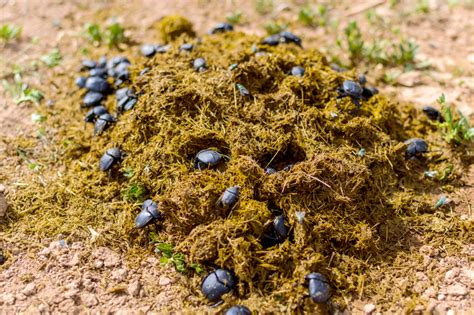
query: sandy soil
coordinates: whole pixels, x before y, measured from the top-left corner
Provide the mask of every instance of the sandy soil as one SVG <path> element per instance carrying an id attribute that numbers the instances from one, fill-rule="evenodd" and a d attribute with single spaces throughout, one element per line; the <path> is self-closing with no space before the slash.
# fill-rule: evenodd
<path id="1" fill-rule="evenodd" d="M 172 284 L 186 280 L 171 269 L 160 266 L 157 255 L 150 254 L 134 267 L 126 259 L 125 255 L 97 245 L 91 240 L 67 244 L 60 234 L 55 239 L 39 240 L 19 234 L 15 240 L 4 240 L 0 231 L 0 250 L 6 251 L 8 260 L 0 269 L 0 313 L 116 313 L 158 312 L 171 300 L 188 298 L 176 290 Z M 23 34 L 19 40 L 0 47 L 0 77 L 10 80 L 13 65 L 22 65 L 24 81 L 40 88 L 44 84 L 50 84 L 48 78 L 61 69 L 50 70 L 40 65 L 37 71 L 31 63 L 56 46 L 60 49 L 65 64 L 78 58 L 79 52 L 84 43 L 81 33 L 83 24 L 93 20 L 93 16 L 117 17 L 127 28 L 128 35 L 138 43 L 158 41 L 150 26 L 165 14 L 177 13 L 187 16 L 195 25 L 196 30 L 202 34 L 225 16 L 237 10 L 242 11 L 245 21 L 236 29 L 263 35 L 265 22 L 271 19 L 289 21 L 293 32 L 302 35 L 306 47 L 317 47 L 326 53 L 337 51 L 335 33 L 329 28 L 311 28 L 294 23 L 298 8 L 306 1 L 274 1 L 273 11 L 263 17 L 256 12 L 253 1 L 203 1 L 199 0 L 159 1 L 151 0 L 123 1 L 2 0 L 0 4 L 0 25 L 6 22 L 23 26 Z M 414 1 L 404 1 L 392 10 L 388 1 L 325 1 L 331 6 L 330 17 L 339 20 L 342 26 L 350 19 L 356 19 L 368 38 L 376 38 L 378 27 L 398 28 L 405 37 L 415 39 L 420 46 L 418 59 L 431 62 L 432 68 L 401 73 L 392 85 L 378 84 L 383 92 L 418 105 L 433 105 L 441 93 L 445 93 L 448 100 L 468 115 L 474 114 L 474 5 L 470 0 L 450 7 L 445 1 L 429 1 L 429 13 L 416 13 Z M 473 297 L 474 289 L 474 244 L 466 244 L 464 251 L 455 257 L 447 257 L 441 249 L 426 245 L 420 248 L 425 263 L 414 271 L 421 284 L 431 283 L 425 272 L 436 270 L 442 280 L 440 286 L 420 285 L 420 292 L 426 301 L 415 306 L 418 312 L 432 312 L 436 314 L 469 314 L 474 307 Z M 0 97 L 0 129 L 4 141 L 18 136 L 35 137 L 36 127 L 29 116 L 35 111 L 35 105 L 14 105 L 4 92 Z M 25 170 L 18 158 L 13 157 L 6 161 L 1 161 L 0 190 L 7 193 L 14 191 L 17 181 Z M 468 185 L 455 194 L 456 211 L 466 220 L 474 219 L 471 207 L 474 196 L 472 171 L 468 180 Z M 346 313 L 377 313 L 380 308 L 371 301 L 354 299 Z M 383 24 L 370 25 L 365 16 L 370 7 L 382 18 Z M 374 65 L 369 71 L 369 82 L 379 77 L 385 72 L 394 70 Z M 392 310 L 398 314 L 408 300 Z M 54 99 L 54 95 L 48 95 L 42 106 Z M 0 142 L 0 150 L 6 150 L 5 142 Z M 404 279 L 400 278 L 396 285 L 402 285 Z M 3 211 L 0 206 L 0 225 Z"/>

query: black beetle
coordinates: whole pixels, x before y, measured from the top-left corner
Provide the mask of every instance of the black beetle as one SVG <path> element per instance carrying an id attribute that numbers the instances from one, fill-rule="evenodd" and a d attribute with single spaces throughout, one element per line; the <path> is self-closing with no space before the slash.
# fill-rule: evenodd
<path id="1" fill-rule="evenodd" d="M 359 84 L 363 86 L 367 83 L 367 80 L 365 74 L 361 74 L 360 76 L 359 74 L 358 80 Z"/>
<path id="2" fill-rule="evenodd" d="M 367 100 L 371 98 L 373 96 L 379 93 L 378 89 L 374 87 L 363 87 L 362 97 Z"/>
<path id="3" fill-rule="evenodd" d="M 118 163 L 123 159 L 124 155 L 125 155 L 123 151 L 118 148 L 113 147 L 107 150 L 104 154 L 100 159 L 99 163 L 99 167 L 101 171 L 106 171 L 110 169 L 114 165 Z"/>
<path id="4" fill-rule="evenodd" d="M 85 77 L 78 77 L 77 79 L 76 77 L 75 83 L 79 88 L 83 88 L 85 87 L 86 79 Z"/>
<path id="5" fill-rule="evenodd" d="M 209 31 L 209 34 L 223 33 L 224 32 L 233 31 L 233 25 L 232 25 L 228 23 L 219 23 Z"/>
<path id="6" fill-rule="evenodd" d="M 331 69 L 337 72 L 341 73 L 347 71 L 346 69 L 341 67 L 338 65 L 334 63 L 331 63 L 330 65 Z"/>
<path id="7" fill-rule="evenodd" d="M 250 310 L 245 306 L 241 305 L 234 305 L 225 312 L 224 315 L 250 315 L 252 314 Z"/>
<path id="8" fill-rule="evenodd" d="M 350 97 L 351 100 L 353 104 L 355 104 L 359 109 L 361 105 L 359 101 L 363 99 L 364 99 L 363 95 L 363 89 L 361 85 L 354 81 L 350 80 L 345 80 L 342 86 L 337 89 L 338 94 L 337 99 L 343 98 L 346 97 Z"/>
<path id="9" fill-rule="evenodd" d="M 441 112 L 436 109 L 430 106 L 424 106 L 422 109 L 422 110 L 430 120 L 436 120 L 434 121 L 444 122 L 444 117 L 443 119 Z"/>
<path id="10" fill-rule="evenodd" d="M 89 92 L 86 93 L 83 99 L 83 106 L 86 107 L 90 107 L 94 106 L 99 105 L 104 98 L 104 96 L 102 93 L 89 91 Z"/>
<path id="11" fill-rule="evenodd" d="M 89 69 L 89 70 L 97 67 L 97 63 L 95 61 L 91 60 L 83 60 L 81 63 L 83 69 Z"/>
<path id="12" fill-rule="evenodd" d="M 185 43 L 183 44 L 179 47 L 180 52 L 181 51 L 185 51 L 190 52 L 193 50 L 193 44 L 189 43 Z"/>
<path id="13" fill-rule="evenodd" d="M 155 45 L 149 44 L 145 44 L 141 46 L 140 50 L 142 55 L 146 57 L 152 57 L 156 52 L 156 50 Z"/>
<path id="14" fill-rule="evenodd" d="M 92 77 L 99 77 L 106 78 L 108 74 L 107 71 L 107 69 L 103 68 L 94 68 L 89 71 L 89 76 Z"/>
<path id="15" fill-rule="evenodd" d="M 290 164 L 288 165 L 283 168 L 283 171 L 290 171 L 294 166 L 294 164 Z"/>
<path id="16" fill-rule="evenodd" d="M 0 252 L 0 265 L 3 265 L 6 261 L 6 257 L 2 254 L 4 253 Z"/>
<path id="17" fill-rule="evenodd" d="M 207 67 L 207 66 L 206 62 L 204 58 L 198 58 L 193 61 L 193 66 L 196 71 L 200 72 L 204 71 Z"/>
<path id="18" fill-rule="evenodd" d="M 262 240 L 262 247 L 267 248 L 283 242 L 286 238 L 288 233 L 286 228 L 283 214 L 275 217 L 270 228 L 264 233 Z"/>
<path id="19" fill-rule="evenodd" d="M 277 46 L 280 42 L 280 38 L 281 38 L 279 34 L 273 34 L 275 35 L 271 35 L 263 39 L 262 44 L 270 46 Z"/>
<path id="20" fill-rule="evenodd" d="M 319 273 L 310 273 L 304 278 L 308 283 L 308 288 L 309 294 L 313 301 L 317 303 L 324 303 L 328 301 L 330 297 L 331 293 L 331 289 L 327 279 L 325 276 Z"/>
<path id="21" fill-rule="evenodd" d="M 403 143 L 407 144 L 406 155 L 408 159 L 411 159 L 422 154 L 427 152 L 428 150 L 428 144 L 423 140 L 419 138 L 412 138 L 407 140 Z"/>
<path id="22" fill-rule="evenodd" d="M 107 59 L 106 56 L 101 56 L 98 61 L 97 64 L 97 68 L 106 68 L 107 63 Z"/>
<path id="23" fill-rule="evenodd" d="M 241 186 L 233 186 L 226 189 L 221 196 L 218 201 L 218 205 L 223 207 L 225 209 L 231 209 L 237 202 L 239 198 L 240 190 Z"/>
<path id="24" fill-rule="evenodd" d="M 107 129 L 110 124 L 116 122 L 117 120 L 116 118 L 112 116 L 108 113 L 103 113 L 105 114 L 100 115 L 96 121 L 95 122 L 94 128 L 94 132 L 96 135 L 100 135 L 101 133 Z"/>
<path id="25" fill-rule="evenodd" d="M 161 213 L 159 212 L 157 203 L 149 199 L 143 203 L 143 204 L 141 212 L 138 214 L 135 220 L 135 227 L 138 228 L 142 228 L 161 218 Z"/>
<path id="26" fill-rule="evenodd" d="M 299 37 L 288 31 L 284 31 L 279 33 L 280 38 L 280 42 L 285 43 L 293 43 L 299 46 L 301 46 L 302 41 L 301 40 Z"/>
<path id="27" fill-rule="evenodd" d="M 235 287 L 236 283 L 233 275 L 230 271 L 223 269 L 216 269 L 208 274 L 203 280 L 201 286 L 201 290 L 205 297 L 211 301 L 215 301 L 219 300 L 222 295 L 231 291 Z"/>
<path id="28" fill-rule="evenodd" d="M 239 92 L 242 96 L 247 97 L 251 96 L 251 94 L 249 90 L 244 86 L 241 84 L 237 83 L 236 86 Z"/>
<path id="29" fill-rule="evenodd" d="M 135 105 L 137 101 L 137 98 L 132 90 L 128 88 L 123 88 L 118 90 L 117 90 L 116 94 L 117 102 L 117 109 L 119 113 L 129 110 L 131 110 Z"/>
<path id="30" fill-rule="evenodd" d="M 294 66 L 296 67 L 292 67 L 291 72 L 291 73 L 293 76 L 302 77 L 304 76 L 305 70 L 304 68 L 299 66 Z"/>
<path id="31" fill-rule="evenodd" d="M 201 170 L 203 168 L 208 168 L 208 169 L 218 165 L 221 162 L 225 156 L 213 150 L 209 149 L 205 149 L 198 152 L 195 158 L 194 164 L 194 168 Z"/>
<path id="32" fill-rule="evenodd" d="M 159 45 L 159 44 L 155 46 L 156 52 L 159 53 L 166 53 L 171 47 L 171 45 Z"/>
<path id="33" fill-rule="evenodd" d="M 91 110 L 90 109 L 87 113 L 84 120 L 89 123 L 94 122 L 100 116 L 104 114 L 108 113 L 106 108 L 103 106 L 101 105 L 93 107 Z"/>
<path id="34" fill-rule="evenodd" d="M 267 167 L 264 169 L 264 173 L 268 175 L 274 174 L 277 173 L 276 169 L 275 169 L 271 167 Z"/>
<path id="35" fill-rule="evenodd" d="M 85 88 L 90 91 L 102 93 L 107 93 L 109 92 L 111 88 L 108 82 L 104 78 L 98 77 L 90 77 L 86 79 Z"/>

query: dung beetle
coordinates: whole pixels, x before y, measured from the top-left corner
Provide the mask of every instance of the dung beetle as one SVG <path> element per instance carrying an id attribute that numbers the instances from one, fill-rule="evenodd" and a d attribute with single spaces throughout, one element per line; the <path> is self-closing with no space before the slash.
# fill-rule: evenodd
<path id="1" fill-rule="evenodd" d="M 140 50 L 142 55 L 149 58 L 150 57 L 152 57 L 156 52 L 156 50 L 155 45 L 149 44 L 145 44 L 141 46 Z"/>
<path id="2" fill-rule="evenodd" d="M 122 160 L 124 156 L 124 152 L 118 148 L 114 147 L 107 150 L 104 154 L 100 159 L 99 163 L 99 167 L 101 171 L 105 171 L 109 170 L 113 166 L 118 163 Z"/>
<path id="3" fill-rule="evenodd" d="M 288 233 L 286 228 L 283 214 L 275 217 L 270 228 L 264 234 L 262 240 L 262 247 L 267 248 L 283 242 L 286 238 Z"/>
<path id="4" fill-rule="evenodd" d="M 0 252 L 0 265 L 3 265 L 6 261 L 6 257 L 2 254 L 4 253 Z"/>
<path id="5" fill-rule="evenodd" d="M 107 109 L 103 106 L 101 105 L 93 107 L 91 110 L 90 109 L 87 113 L 84 120 L 87 122 L 92 123 L 90 122 L 95 122 L 96 119 L 100 116 L 107 113 Z"/>
<path id="6" fill-rule="evenodd" d="M 294 164 L 289 164 L 282 169 L 284 171 L 290 171 L 294 166 Z"/>
<path id="7" fill-rule="evenodd" d="M 226 189 L 221 196 L 218 201 L 218 205 L 223 207 L 225 209 L 230 209 L 234 207 L 234 206 L 237 202 L 239 198 L 240 190 L 241 187 L 236 185 L 237 186 L 233 186 Z"/>
<path id="8" fill-rule="evenodd" d="M 330 297 L 331 293 L 331 289 L 327 279 L 325 276 L 319 273 L 311 273 L 306 275 L 305 279 L 308 283 L 308 288 L 309 294 L 313 301 L 317 303 L 324 303 L 328 301 Z"/>
<path id="9" fill-rule="evenodd" d="M 94 68 L 89 71 L 89 76 L 92 77 L 99 77 L 106 78 L 108 74 L 107 71 L 107 69 L 103 68 Z"/>
<path id="10" fill-rule="evenodd" d="M 277 173 L 276 169 L 275 169 L 271 167 L 267 167 L 264 169 L 264 173 L 268 175 L 274 174 Z"/>
<path id="11" fill-rule="evenodd" d="M 378 89 L 374 87 L 363 87 L 362 97 L 367 100 L 371 98 L 373 96 L 379 93 Z"/>
<path id="12" fill-rule="evenodd" d="M 110 86 L 106 79 L 99 77 L 90 77 L 86 79 L 85 88 L 90 91 L 102 93 L 108 93 L 110 90 Z"/>
<path id="13" fill-rule="evenodd" d="M 220 299 L 222 295 L 231 291 L 235 287 L 236 283 L 233 275 L 230 271 L 223 269 L 216 269 L 208 274 L 203 280 L 201 285 L 201 289 L 203 294 L 208 300 L 212 301 L 216 301 Z"/>
<path id="14" fill-rule="evenodd" d="M 83 106 L 86 107 L 90 107 L 94 106 L 99 105 L 104 98 L 104 96 L 102 93 L 90 91 L 86 93 L 83 99 Z"/>
<path id="15" fill-rule="evenodd" d="M 241 84 L 237 83 L 236 86 L 239 92 L 242 96 L 247 97 L 251 96 L 251 94 L 249 90 L 244 86 Z"/>
<path id="16" fill-rule="evenodd" d="M 94 133 L 97 135 L 99 135 L 109 127 L 111 123 L 113 123 L 117 121 L 117 119 L 109 114 L 110 113 L 105 113 L 101 115 L 100 115 L 96 121 L 95 122 L 94 129 Z"/>
<path id="17" fill-rule="evenodd" d="M 262 44 L 270 46 L 277 46 L 280 42 L 280 35 L 278 34 L 273 34 L 275 35 L 271 35 L 263 39 Z"/>
<path id="18" fill-rule="evenodd" d="M 193 66 L 196 71 L 201 72 L 205 71 L 207 67 L 207 66 L 206 62 L 204 58 L 198 58 L 193 61 Z"/>
<path id="19" fill-rule="evenodd" d="M 180 52 L 181 51 L 185 51 L 190 52 L 193 50 L 193 44 L 189 43 L 185 43 L 183 44 L 179 47 Z"/>
<path id="20" fill-rule="evenodd" d="M 86 78 L 81 76 L 81 77 L 76 78 L 75 82 L 76 86 L 80 87 L 78 88 L 83 88 L 85 87 L 86 79 Z"/>
<path id="21" fill-rule="evenodd" d="M 124 88 L 117 90 L 116 94 L 117 104 L 117 109 L 119 113 L 130 110 L 134 107 L 137 101 L 137 98 L 132 90 L 128 88 Z"/>
<path id="22" fill-rule="evenodd" d="M 301 44 L 302 42 L 300 38 L 292 33 L 288 31 L 284 31 L 279 33 L 280 38 L 280 42 L 285 43 L 293 43 L 301 47 Z"/>
<path id="23" fill-rule="evenodd" d="M 418 156 L 428 151 L 428 144 L 423 140 L 419 138 L 412 138 L 407 140 L 403 143 L 407 144 L 406 154 L 406 158 L 411 159 Z"/>
<path id="24" fill-rule="evenodd" d="M 89 70 L 97 67 L 97 63 L 95 61 L 91 60 L 82 60 L 81 64 L 83 69 L 89 69 Z"/>
<path id="25" fill-rule="evenodd" d="M 206 168 L 208 169 L 218 165 L 223 159 L 225 156 L 221 154 L 216 151 L 210 149 L 206 149 L 199 152 L 198 152 L 195 158 L 194 164 L 194 168 L 201 170 L 201 169 Z"/>
<path id="26" fill-rule="evenodd" d="M 367 82 L 366 76 L 364 74 L 360 74 L 362 75 L 359 75 L 358 80 L 359 84 L 362 86 L 364 86 Z"/>
<path id="27" fill-rule="evenodd" d="M 106 56 L 101 56 L 98 61 L 97 64 L 97 68 L 106 68 L 107 63 L 107 59 Z"/>
<path id="28" fill-rule="evenodd" d="M 250 310 L 245 306 L 241 305 L 234 305 L 225 312 L 224 315 L 250 315 L 252 314 Z"/>
<path id="29" fill-rule="evenodd" d="M 233 25 L 232 25 L 228 23 L 219 23 L 209 31 L 209 34 L 223 33 L 224 32 L 233 31 Z"/>
<path id="30" fill-rule="evenodd" d="M 135 227 L 138 228 L 142 228 L 161 218 L 161 213 L 159 212 L 157 203 L 155 202 L 150 199 L 147 199 L 143 204 L 142 209 L 135 219 Z"/>
<path id="31" fill-rule="evenodd" d="M 356 105 L 359 109 L 361 105 L 359 101 L 365 98 L 362 96 L 363 90 L 362 86 L 358 83 L 354 81 L 350 80 L 345 80 L 342 86 L 337 89 L 338 94 L 337 99 L 348 97 L 351 99 L 352 103 Z"/>
<path id="32" fill-rule="evenodd" d="M 444 119 L 441 114 L 438 110 L 430 106 L 424 106 L 422 109 L 422 110 L 430 120 L 438 121 L 440 122 L 444 122 Z"/>
<path id="33" fill-rule="evenodd" d="M 291 72 L 291 73 L 293 76 L 302 77 L 304 76 L 305 70 L 304 68 L 299 66 L 294 66 L 296 67 L 292 67 Z"/>

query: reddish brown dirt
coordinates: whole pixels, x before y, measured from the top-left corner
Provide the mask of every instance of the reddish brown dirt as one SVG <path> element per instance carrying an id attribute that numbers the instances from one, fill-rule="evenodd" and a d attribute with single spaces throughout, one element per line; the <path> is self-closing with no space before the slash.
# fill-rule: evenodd
<path id="1" fill-rule="evenodd" d="M 17 239 L 6 242 L 0 232 L 0 248 L 10 253 L 6 264 L 0 268 L 0 313 L 116 313 L 159 312 L 169 301 L 186 298 L 172 284 L 184 279 L 171 269 L 160 266 L 155 255 L 150 254 L 139 266 L 131 266 L 125 261 L 124 255 L 96 245 L 91 240 L 70 244 L 62 244 L 63 236 L 47 240 L 36 240 L 28 236 L 18 235 Z M 164 15 L 176 13 L 186 16 L 195 24 L 195 29 L 201 34 L 232 12 L 242 11 L 244 18 L 238 30 L 264 35 L 263 25 L 271 19 L 288 21 L 295 33 L 302 35 L 305 45 L 316 47 L 326 53 L 336 52 L 334 31 L 329 28 L 308 28 L 295 23 L 298 8 L 307 1 L 276 1 L 272 12 L 264 16 L 257 14 L 253 1 L 190 0 L 165 1 L 145 0 L 135 1 L 115 0 L 111 1 L 5 0 L 0 2 L 0 25 L 6 22 L 23 26 L 23 33 L 20 39 L 10 44 L 0 46 L 0 77 L 10 79 L 14 63 L 22 67 L 24 81 L 41 88 L 58 69 L 50 70 L 41 65 L 37 71 L 30 63 L 55 47 L 60 48 L 65 64 L 79 59 L 79 49 L 85 45 L 81 33 L 83 23 L 95 20 L 96 16 L 117 18 L 127 27 L 128 35 L 138 43 L 158 41 L 150 26 Z M 416 13 L 414 1 L 402 1 L 395 9 L 391 9 L 388 1 L 322 1 L 330 5 L 330 18 L 339 20 L 342 26 L 350 19 L 357 19 L 368 38 L 375 38 L 374 26 L 368 24 L 365 15 L 371 3 L 382 3 L 373 7 L 387 28 L 397 27 L 404 36 L 415 39 L 420 46 L 418 58 L 431 63 L 432 67 L 426 70 L 414 70 L 400 74 L 393 85 L 381 86 L 382 92 L 419 105 L 434 104 L 441 93 L 445 93 L 448 100 L 470 116 L 474 113 L 474 4 L 468 0 L 451 7 L 443 1 L 430 1 L 429 13 Z M 427 311 L 437 314 L 472 313 L 474 285 L 473 244 L 466 244 L 464 251 L 455 257 L 446 257 L 440 248 L 434 248 L 428 244 L 420 248 L 426 262 L 415 272 L 420 282 L 427 282 L 426 270 L 437 270 L 444 279 L 440 287 L 430 287 L 421 293 L 427 302 L 416 307 L 419 312 Z M 0 130 L 5 140 L 19 136 L 34 137 L 36 127 L 29 116 L 36 110 L 34 105 L 15 105 L 4 92 L 0 97 Z M 0 161 L 0 167 L 8 170 L 1 178 L 1 190 L 13 191 L 20 182 L 21 173 L 27 171 L 14 156 L 5 161 Z M 474 199 L 472 167 L 466 187 L 454 194 L 456 209 L 465 220 L 473 220 L 472 205 Z M 370 307 L 371 301 L 354 300 L 347 311 L 351 313 L 377 313 L 378 306 Z M 393 70 L 378 66 L 369 69 L 369 77 L 379 77 L 382 73 Z M 399 314 L 406 301 L 400 301 L 399 307 L 392 310 Z M 55 95 L 48 95 L 43 107 Z M 0 151 L 5 149 L 5 144 L 0 141 Z M 402 279 L 393 285 L 402 285 Z"/>

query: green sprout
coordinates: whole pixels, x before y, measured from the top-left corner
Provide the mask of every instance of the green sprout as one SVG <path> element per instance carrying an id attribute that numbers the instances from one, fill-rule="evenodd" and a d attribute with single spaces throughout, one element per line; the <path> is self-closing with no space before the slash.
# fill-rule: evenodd
<path id="1" fill-rule="evenodd" d="M 226 17 L 227 22 L 232 25 L 236 25 L 240 23 L 243 15 L 242 12 L 238 11 L 235 11 Z"/>
<path id="2" fill-rule="evenodd" d="M 59 65 L 62 59 L 62 57 L 58 49 L 55 49 L 48 54 L 44 55 L 41 57 L 41 61 L 51 68 L 52 67 Z"/>
<path id="3" fill-rule="evenodd" d="M 98 24 L 94 23 L 86 23 L 84 26 L 85 34 L 86 38 L 91 42 L 97 45 L 101 43 L 102 39 L 102 33 Z"/>
<path id="4" fill-rule="evenodd" d="M 10 41 L 17 38 L 21 35 L 22 31 L 22 28 L 14 25 L 8 24 L 7 23 L 0 26 L 0 40 L 6 42 Z"/>
<path id="5" fill-rule="evenodd" d="M 126 41 L 125 33 L 125 29 L 117 22 L 114 22 L 107 27 L 105 33 L 105 40 L 109 47 L 116 46 Z"/>
<path id="6" fill-rule="evenodd" d="M 129 187 L 121 191 L 122 197 L 127 201 L 135 201 L 133 202 L 139 201 L 143 201 L 148 193 L 148 192 L 146 188 L 143 184 L 139 183 L 131 183 Z"/>
<path id="7" fill-rule="evenodd" d="M 430 9 L 429 8 L 429 0 L 418 0 L 417 4 L 416 5 L 416 11 L 419 13 L 425 13 L 423 14 L 429 13 Z"/>
<path id="8" fill-rule="evenodd" d="M 274 5 L 273 0 L 254 0 L 254 5 L 256 10 L 260 15 L 264 15 L 270 13 L 273 9 Z"/>
<path id="9" fill-rule="evenodd" d="M 123 173 L 125 177 L 129 178 L 133 177 L 134 173 L 134 170 L 131 168 L 126 168 Z"/>
<path id="10" fill-rule="evenodd" d="M 363 54 L 364 50 L 364 42 L 362 38 L 362 34 L 360 29 L 356 21 L 351 21 L 344 30 L 345 36 L 346 34 L 346 39 L 351 60 L 354 62 L 355 61 L 362 59 Z"/>
<path id="11" fill-rule="evenodd" d="M 43 97 L 41 92 L 33 88 L 29 88 L 27 84 L 23 82 L 20 74 L 16 73 L 14 76 L 14 84 L 10 83 L 6 80 L 2 80 L 2 84 L 5 90 L 9 92 L 11 95 L 14 103 L 19 104 L 25 102 L 29 102 L 38 103 Z"/>
<path id="12" fill-rule="evenodd" d="M 316 23 L 316 15 L 313 10 L 309 7 L 303 7 L 305 8 L 301 8 L 298 14 L 298 21 L 307 26 L 314 26 Z"/>
<path id="13" fill-rule="evenodd" d="M 286 24 L 281 24 L 275 21 L 273 21 L 266 23 L 264 26 L 264 28 L 269 35 L 271 35 L 279 33 L 285 30 L 286 30 L 287 26 Z"/>
<path id="14" fill-rule="evenodd" d="M 444 93 L 439 97 L 438 102 L 441 106 L 441 112 L 444 122 L 438 122 L 437 124 L 441 131 L 443 135 L 445 141 L 452 144 L 460 144 L 464 142 L 471 142 L 474 138 L 474 127 L 471 127 L 468 119 L 458 110 L 457 112 L 460 118 L 456 119 L 454 116 L 451 106 L 447 104 L 446 99 Z"/>
<path id="15" fill-rule="evenodd" d="M 180 253 L 175 253 L 174 250 L 173 245 L 166 243 L 156 243 L 155 246 L 155 253 L 161 253 L 162 257 L 160 259 L 160 263 L 164 265 L 170 264 L 170 263 L 174 265 L 176 271 L 184 274 L 187 270 L 184 254 Z"/>

